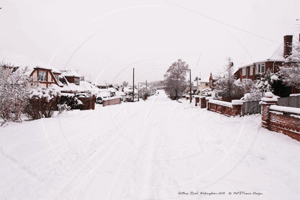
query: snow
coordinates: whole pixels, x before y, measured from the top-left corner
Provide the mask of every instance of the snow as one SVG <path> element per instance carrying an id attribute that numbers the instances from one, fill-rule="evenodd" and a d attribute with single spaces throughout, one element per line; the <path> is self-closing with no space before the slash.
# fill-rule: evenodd
<path id="1" fill-rule="evenodd" d="M 279 80 L 279 77 L 277 75 L 273 74 L 270 78 L 271 78 L 271 80 L 275 81 Z"/>
<path id="2" fill-rule="evenodd" d="M 60 72 L 61 72 L 63 76 L 70 77 L 81 77 L 81 75 L 80 75 L 76 72 L 73 70 L 67 69 L 69 70 L 60 70 Z"/>
<path id="3" fill-rule="evenodd" d="M 290 96 L 300 96 L 300 93 L 295 93 L 297 94 L 290 94 Z"/>
<path id="4" fill-rule="evenodd" d="M 266 92 L 265 95 L 265 97 L 261 98 L 261 101 L 268 102 L 277 102 L 280 97 L 275 95 L 271 92 Z"/>
<path id="5" fill-rule="evenodd" d="M 118 99 L 122 98 L 119 96 L 113 96 L 115 97 L 111 97 L 105 98 L 105 100 L 109 100 Z"/>
<path id="6" fill-rule="evenodd" d="M 243 101 L 241 100 L 232 100 L 232 105 L 243 105 Z"/>
<path id="7" fill-rule="evenodd" d="M 261 127 L 261 115 L 255 115 L 235 118 L 231 118 L 197 107 L 185 100 L 180 103 L 168 99 L 163 91 L 159 91 L 159 95 L 150 97 L 147 101 L 128 103 L 105 107 L 97 105 L 95 110 L 78 111 L 78 110 L 68 111 L 54 117 L 20 123 L 9 123 L 0 129 L 0 193 L 1 199 L 108 199 L 116 200 L 129 199 L 263 199 L 281 200 L 286 199 L 297 199 L 300 195 L 300 159 L 299 155 L 300 147 L 299 142 L 283 134 L 266 130 Z M 211 193 L 225 192 L 224 196 Z M 200 192 L 192 197 L 190 192 Z M 243 196 L 242 192 L 252 194 Z M 242 191 L 240 195 L 233 193 Z"/>
<path id="8" fill-rule="evenodd" d="M 209 102 L 215 104 L 224 106 L 228 107 L 232 107 L 233 104 L 228 102 L 222 101 L 217 100 L 209 99 Z"/>
<path id="9" fill-rule="evenodd" d="M 289 107 L 283 106 L 272 105 L 271 104 L 270 109 L 278 111 L 286 112 L 296 114 L 300 114 L 300 108 Z"/>

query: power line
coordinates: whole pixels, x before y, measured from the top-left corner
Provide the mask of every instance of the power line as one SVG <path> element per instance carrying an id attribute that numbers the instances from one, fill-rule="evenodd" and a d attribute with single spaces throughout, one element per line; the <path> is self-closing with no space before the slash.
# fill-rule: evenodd
<path id="1" fill-rule="evenodd" d="M 241 31 L 261 38 L 275 43 L 280 44 L 280 43 L 273 40 L 271 40 L 267 38 L 248 31 L 235 26 L 229 24 L 213 18 L 203 14 L 197 12 L 193 10 L 189 9 L 177 4 L 170 2 L 166 0 L 162 0 L 170 4 L 174 5 L 183 9 L 189 11 L 193 13 L 209 19 L 213 21 L 217 22 L 221 24 L 223 24 L 230 27 Z"/>

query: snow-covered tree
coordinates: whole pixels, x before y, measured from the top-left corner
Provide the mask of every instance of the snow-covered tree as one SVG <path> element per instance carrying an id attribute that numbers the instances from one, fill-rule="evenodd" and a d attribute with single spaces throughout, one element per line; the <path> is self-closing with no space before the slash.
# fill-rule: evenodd
<path id="1" fill-rule="evenodd" d="M 237 85 L 242 89 L 243 93 L 250 93 L 252 89 L 253 89 L 255 84 L 254 83 L 251 79 L 244 79 Z"/>
<path id="2" fill-rule="evenodd" d="M 283 67 L 281 67 L 279 73 L 280 73 L 282 77 L 282 81 L 290 86 L 294 86 L 299 89 L 300 89 L 300 44 L 298 41 L 293 47 L 292 54 L 286 58 L 285 62 Z"/>
<path id="3" fill-rule="evenodd" d="M 239 87 L 236 83 L 236 80 L 233 75 L 232 72 L 233 63 L 229 57 L 228 62 L 228 63 L 226 66 L 226 71 L 224 75 L 219 77 L 217 81 L 215 83 L 215 89 L 222 92 L 227 96 L 234 96 L 239 93 Z"/>
<path id="4" fill-rule="evenodd" d="M 169 94 L 172 99 L 178 99 L 183 93 L 187 86 L 186 76 L 188 67 L 188 64 L 187 64 L 180 59 L 178 61 L 173 63 L 169 68 L 164 76 L 165 80 L 164 82 L 165 84 L 165 89 L 167 93 L 168 94 Z"/>
<path id="5" fill-rule="evenodd" d="M 0 118 L 3 120 L 1 124 L 3 124 L 8 121 L 21 121 L 21 114 L 24 108 L 28 103 L 29 94 L 31 85 L 31 78 L 25 73 L 29 70 L 26 68 L 20 68 L 13 73 L 13 67 L 9 67 L 2 64 L 0 67 Z"/>
<path id="6" fill-rule="evenodd" d="M 125 81 L 122 83 L 123 87 L 127 87 L 128 86 L 128 82 Z"/>

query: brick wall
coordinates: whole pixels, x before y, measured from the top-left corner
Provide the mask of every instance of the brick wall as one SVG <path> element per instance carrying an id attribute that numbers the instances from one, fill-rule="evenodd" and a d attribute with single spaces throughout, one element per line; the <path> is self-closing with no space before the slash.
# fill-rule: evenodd
<path id="1" fill-rule="evenodd" d="M 277 100 L 272 96 L 268 96 L 270 97 L 262 98 L 261 104 L 262 108 L 262 127 L 263 127 L 269 130 L 278 132 L 287 135 L 296 140 L 300 141 L 300 108 L 293 108 L 282 106 L 277 106 Z"/>
<path id="2" fill-rule="evenodd" d="M 208 110 L 222 114 L 226 116 L 235 116 L 240 115 L 241 117 L 242 108 L 242 104 L 238 103 L 234 103 L 224 102 L 215 100 L 211 100 L 207 102 L 209 103 L 208 104 L 207 109 Z"/>
<path id="3" fill-rule="evenodd" d="M 270 112 L 269 121 L 269 130 L 279 132 L 289 136 L 292 138 L 297 140 L 300 141 L 300 114 L 298 117 L 294 117 L 298 115 L 296 115 L 290 114 L 292 113 L 287 113 L 275 111 L 271 109 L 268 111 Z"/>
<path id="4" fill-rule="evenodd" d="M 94 96 L 90 97 L 78 97 L 78 98 L 84 105 L 82 109 L 83 110 L 87 110 L 91 109 L 94 110 L 95 108 L 96 97 Z"/>
<path id="5" fill-rule="evenodd" d="M 122 103 L 121 102 L 121 98 L 120 97 L 116 97 L 114 98 L 109 98 L 105 100 L 103 100 L 103 107 L 110 105 L 114 105 Z"/>

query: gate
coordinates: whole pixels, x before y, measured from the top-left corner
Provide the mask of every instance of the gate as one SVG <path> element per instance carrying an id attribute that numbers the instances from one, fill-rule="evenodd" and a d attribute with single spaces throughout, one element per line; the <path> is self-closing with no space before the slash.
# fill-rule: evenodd
<path id="1" fill-rule="evenodd" d="M 242 115 L 260 114 L 261 112 L 261 105 L 258 103 L 261 101 L 251 101 L 249 102 L 244 102 L 242 108 Z"/>

